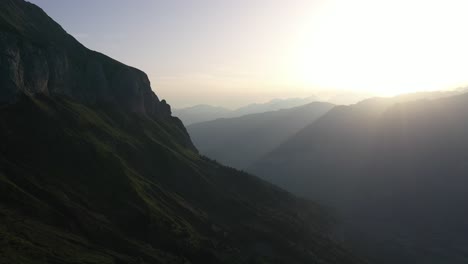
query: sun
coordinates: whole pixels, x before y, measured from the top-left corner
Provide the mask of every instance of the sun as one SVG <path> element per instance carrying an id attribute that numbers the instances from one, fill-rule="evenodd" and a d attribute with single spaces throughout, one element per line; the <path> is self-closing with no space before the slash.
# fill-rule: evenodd
<path id="1" fill-rule="evenodd" d="M 463 1 L 381 1 L 359 0 L 357 1 L 332 1 L 323 11 L 319 19 L 314 19 L 298 45 L 292 68 L 297 82 L 314 87 L 329 88 L 371 92 L 382 95 L 387 95 L 452 88 L 468 84 L 468 38 L 464 28 L 466 24 L 463 13 L 468 8 L 468 4 Z"/>

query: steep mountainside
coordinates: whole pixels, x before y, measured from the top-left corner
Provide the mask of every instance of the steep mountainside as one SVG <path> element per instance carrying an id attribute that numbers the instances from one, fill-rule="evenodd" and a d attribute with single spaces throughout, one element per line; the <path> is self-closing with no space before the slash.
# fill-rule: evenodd
<path id="1" fill-rule="evenodd" d="M 244 116 L 236 118 L 222 119 L 190 125 L 187 129 L 194 143 L 201 153 L 222 163 L 236 168 L 243 169 L 249 166 L 263 156 L 278 146 L 283 142 L 309 124 L 313 122 L 332 108 L 333 104 L 316 102 L 303 106 L 294 108 Z"/>
<path id="2" fill-rule="evenodd" d="M 222 166 L 197 154 L 181 122 L 171 116 L 169 106 L 154 95 L 145 74 L 83 47 L 37 7 L 21 0 L 1 0 L 0 5 L 0 92 L 2 104 L 0 108 L 0 263 L 362 263 L 329 238 L 329 220 L 323 209 L 312 203 L 298 198 L 253 176 Z"/>
<path id="3" fill-rule="evenodd" d="M 414 100 L 421 95 L 391 99 L 373 99 L 348 107 L 337 107 L 308 127 L 253 166 L 252 170 L 265 178 L 303 196 L 320 200 L 323 204 L 334 208 L 343 216 L 345 238 L 353 241 L 358 248 L 378 263 L 467 263 L 465 246 L 468 241 L 464 235 L 468 230 L 467 194 L 464 187 L 468 181 L 466 177 L 468 171 L 465 158 L 468 154 L 468 94 L 432 100 Z"/>
<path id="4" fill-rule="evenodd" d="M 164 122 L 112 109 L 90 108 L 65 99 L 37 98 L 26 98 L 15 104 L 1 109 L 0 116 L 0 173 L 1 187 L 0 202 L 1 262 L 10 263 L 17 261 L 47 263 L 74 263 L 81 260 L 89 263 L 136 262 L 158 263 L 173 259 L 178 263 L 187 260 L 197 263 L 236 263 L 263 258 L 270 261 L 276 260 L 285 263 L 308 263 L 318 259 L 330 263 L 354 263 L 351 257 L 327 238 L 327 220 L 323 218 L 322 210 L 315 205 L 296 199 L 291 195 L 256 178 L 225 167 L 200 157 L 192 151 L 181 146 L 171 135 L 176 128 Z"/>
<path id="5" fill-rule="evenodd" d="M 152 92 L 148 78 L 145 73 L 137 69 L 127 66 L 99 53 L 90 50 L 84 47 L 52 20 L 40 9 L 24 1 L 2 0 L 0 4 L 0 47 L 2 51 L 0 58 L 2 70 L 0 102 L 13 102 L 20 92 L 31 95 L 39 93 L 53 95 L 65 95 L 79 102 L 91 104 L 109 103 L 116 104 L 129 111 L 143 113 L 160 117 L 170 117 L 170 107 L 163 101 L 159 101 L 158 97 Z"/>

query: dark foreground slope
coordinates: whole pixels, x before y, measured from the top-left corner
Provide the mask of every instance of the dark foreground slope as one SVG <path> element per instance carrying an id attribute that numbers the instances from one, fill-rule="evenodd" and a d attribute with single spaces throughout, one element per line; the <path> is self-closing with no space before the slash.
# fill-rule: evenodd
<path id="1" fill-rule="evenodd" d="M 85 48 L 68 35 L 39 8 L 20 0 L 1 0 L 0 5 L 0 96 L 2 103 L 0 107 L 0 263 L 263 263 L 359 263 L 356 259 L 328 238 L 327 231 L 329 222 L 321 209 L 312 203 L 298 199 L 286 192 L 249 175 L 224 167 L 197 154 L 181 122 L 171 116 L 169 106 L 152 92 L 146 74 Z"/>
<path id="2" fill-rule="evenodd" d="M 77 262 L 104 263 L 120 260 L 126 262 L 138 259 L 151 263 L 161 261 L 187 259 L 195 263 L 226 262 L 240 263 L 261 256 L 289 263 L 312 263 L 319 260 L 329 263 L 353 263 L 352 258 L 326 237 L 326 220 L 322 218 L 320 209 L 256 178 L 224 167 L 203 158 L 183 147 L 171 135 L 174 128 L 163 122 L 134 114 L 104 109 L 93 109 L 64 99 L 30 98 L 26 97 L 16 104 L 4 107 L 0 110 L 0 173 L 1 237 L 0 258 L 5 262 L 24 259 L 25 263 L 73 263 Z"/>
<path id="3" fill-rule="evenodd" d="M 468 154 L 468 95 L 464 94 L 446 98 L 410 101 L 417 98 L 373 99 L 348 107 L 337 107 L 267 156 L 252 169 L 260 175 L 292 191 L 307 197 L 319 200 L 324 204 L 335 208 L 342 216 L 346 238 L 352 240 L 354 245 L 362 245 L 358 248 L 378 263 L 467 263 L 466 235 L 468 231 L 468 195 L 466 191 L 468 170 L 466 158 Z"/>
<path id="4" fill-rule="evenodd" d="M 262 113 L 246 115 L 241 117 L 221 119 L 190 125 L 187 129 L 194 143 L 201 153 L 222 163 L 236 168 L 243 169 L 248 167 L 264 155 L 271 151 L 306 126 L 313 122 L 335 106 L 329 103 L 315 102 L 309 104 L 297 107 Z"/>

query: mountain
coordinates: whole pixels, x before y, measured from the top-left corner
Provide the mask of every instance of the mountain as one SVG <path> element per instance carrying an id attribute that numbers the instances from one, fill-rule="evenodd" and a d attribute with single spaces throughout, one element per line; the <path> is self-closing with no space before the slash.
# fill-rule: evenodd
<path id="1" fill-rule="evenodd" d="M 187 129 L 194 143 L 201 153 L 224 164 L 241 169 L 247 168 L 254 162 L 264 155 L 271 151 L 303 128 L 317 119 L 331 109 L 334 105 L 327 103 L 316 102 L 299 107 L 249 115 L 235 118 L 222 119 L 190 125 Z"/>
<path id="2" fill-rule="evenodd" d="M 127 66 L 99 53 L 87 49 L 70 36 L 57 24 L 46 16 L 44 12 L 24 2 L 3 0 L 0 9 L 2 61 L 2 91 L 0 95 L 0 102 L 11 102 L 19 92 L 31 95 L 38 93 L 53 95 L 64 95 L 70 97 L 79 102 L 92 104 L 109 103 L 117 104 L 121 107 L 129 111 L 164 117 L 170 116 L 170 108 L 164 101 L 160 101 L 150 88 L 150 83 L 147 76 L 139 70 Z"/>
<path id="3" fill-rule="evenodd" d="M 336 107 L 300 132 L 252 166 L 249 170 L 295 193 L 320 202 L 337 212 L 341 221 L 341 227 L 335 230 L 338 236 L 354 246 L 356 252 L 368 256 L 373 263 L 467 263 L 466 246 L 468 240 L 465 235 L 468 230 L 467 194 L 465 187 L 468 182 L 466 157 L 468 153 L 468 94 L 438 93 L 421 93 L 398 97 L 369 99 L 355 105 Z"/>
<path id="4" fill-rule="evenodd" d="M 174 115 L 180 118 L 186 126 L 191 124 L 209 121 L 221 118 L 230 118 L 239 117 L 245 115 L 273 111 L 301 106 L 313 102 L 318 101 L 318 97 L 310 96 L 312 97 L 301 98 L 274 99 L 265 103 L 255 103 L 232 110 L 220 107 L 205 105 L 199 105 L 191 107 L 174 110 Z"/>
<path id="5" fill-rule="evenodd" d="M 232 110 L 226 108 L 207 105 L 198 105 L 190 107 L 179 109 L 174 109 L 173 114 L 181 119 L 185 125 L 213 120 L 230 116 L 232 114 Z"/>
<path id="6" fill-rule="evenodd" d="M 375 97 L 375 94 L 368 93 L 364 92 L 348 91 L 324 91 L 321 93 L 319 93 L 320 99 L 321 97 L 323 102 L 324 101 L 332 103 L 338 105 L 346 105 L 355 104 L 361 101 L 371 98 Z"/>
<path id="7" fill-rule="evenodd" d="M 252 104 L 239 108 L 234 111 L 234 116 L 239 116 L 257 113 L 261 113 L 266 112 L 273 111 L 301 106 L 309 103 L 318 101 L 319 99 L 314 96 L 309 96 L 311 97 L 301 98 L 274 99 L 269 101 L 265 103 L 256 103 Z"/>
<path id="8" fill-rule="evenodd" d="M 287 263 L 309 263 L 318 259 L 327 263 L 357 263 L 352 257 L 327 237 L 328 221 L 320 208 L 311 203 L 297 199 L 293 196 L 252 176 L 227 168 L 201 157 L 180 145 L 170 124 L 132 113 L 103 108 L 93 108 L 63 98 L 27 97 L 12 105 L 3 107 L 0 116 L 1 137 L 0 152 L 0 234 L 0 263 L 144 263 L 189 262 L 196 263 L 243 263 L 247 261 L 259 261 Z"/>
<path id="9" fill-rule="evenodd" d="M 170 106 L 154 94 L 144 73 L 84 47 L 70 36 L 38 7 L 22 0 L 1 0 L 0 5 L 0 99 L 0 263 L 363 263 L 329 238 L 331 222 L 325 209 L 311 202 L 296 197 L 251 175 L 231 169 L 199 156 L 180 120 L 171 116 Z"/>

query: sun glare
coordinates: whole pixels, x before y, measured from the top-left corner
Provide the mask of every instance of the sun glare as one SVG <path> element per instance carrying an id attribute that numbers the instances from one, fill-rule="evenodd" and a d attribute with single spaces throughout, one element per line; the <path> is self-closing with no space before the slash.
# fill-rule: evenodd
<path id="1" fill-rule="evenodd" d="M 296 73 L 296 81 L 315 87 L 368 91 L 384 95 L 388 95 L 425 90 L 432 90 L 457 87 L 468 83 L 468 36 L 466 32 L 468 1 L 389 1 L 357 0 L 359 1 L 332 1 L 323 10 L 321 16 L 314 18 L 297 51 L 292 71 Z"/>

